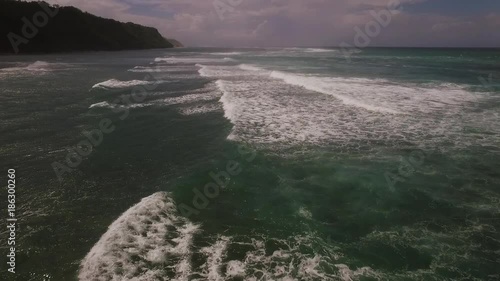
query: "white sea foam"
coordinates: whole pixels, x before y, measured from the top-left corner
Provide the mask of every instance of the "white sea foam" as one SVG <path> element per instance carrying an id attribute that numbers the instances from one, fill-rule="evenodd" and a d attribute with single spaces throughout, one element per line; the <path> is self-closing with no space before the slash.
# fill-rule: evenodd
<path id="1" fill-rule="evenodd" d="M 232 260 L 234 261 L 229 261 L 227 264 L 226 275 L 229 277 L 245 277 L 245 265 L 243 262 L 239 261 L 236 261 Z"/>
<path id="2" fill-rule="evenodd" d="M 209 53 L 213 55 L 224 56 L 236 55 L 240 55 L 243 53 L 241 52 L 222 52 L 218 53 Z"/>
<path id="3" fill-rule="evenodd" d="M 335 49 L 319 48 L 300 48 L 294 47 L 296 48 L 286 48 L 282 50 L 285 51 L 290 52 L 307 53 L 326 53 L 339 52 L 339 51 Z"/>
<path id="4" fill-rule="evenodd" d="M 359 277 L 364 277 L 362 276 L 375 278 L 380 276 L 379 274 L 369 267 L 362 267 L 358 269 L 354 270 L 351 270 L 348 265 L 342 264 L 336 264 L 335 266 L 338 268 L 339 272 L 339 276 L 341 280 L 346 281 L 350 281 L 359 280 Z M 378 279 L 376 280 L 382 280 L 380 279 L 376 278 Z"/>
<path id="5" fill-rule="evenodd" d="M 196 105 L 181 107 L 178 111 L 183 115 L 195 115 L 204 114 L 208 113 L 221 111 L 222 108 L 221 108 L 220 104 L 205 104 L 201 105 Z"/>
<path id="6" fill-rule="evenodd" d="M 187 64 L 208 63 L 221 63 L 230 61 L 234 61 L 234 59 L 228 58 L 218 59 L 220 58 L 203 58 L 183 57 L 169 57 L 167 58 L 157 58 L 156 57 L 155 62 L 165 62 L 171 64 Z"/>
<path id="7" fill-rule="evenodd" d="M 304 50 L 305 52 L 316 53 L 333 52 L 337 52 L 337 50 L 333 49 L 314 48 L 307 48 Z"/>
<path id="8" fill-rule="evenodd" d="M 92 88 L 94 89 L 98 88 L 103 89 L 119 89 L 132 87 L 137 86 L 154 85 L 162 82 L 160 81 L 150 81 L 138 80 L 122 81 L 115 79 L 111 79 L 106 81 L 95 84 Z"/>
<path id="9" fill-rule="evenodd" d="M 202 248 L 201 251 L 203 253 L 207 256 L 206 263 L 202 266 L 203 270 L 202 275 L 206 277 L 209 281 L 216 281 L 223 280 L 222 275 L 220 271 L 220 268 L 222 264 L 222 260 L 225 255 L 228 244 L 230 242 L 230 238 L 225 236 L 221 236 L 214 244 L 208 247 Z"/>
<path id="10" fill-rule="evenodd" d="M 217 84 L 223 93 L 221 100 L 226 116 L 234 125 L 233 129 L 228 138 L 234 140 L 242 140 L 263 143 L 270 143 L 279 142 L 283 143 L 294 142 L 316 142 L 343 133 L 349 133 L 344 126 L 337 127 L 332 123 L 328 113 L 331 109 L 326 107 L 326 103 L 319 101 L 311 103 L 307 100 L 299 99 L 292 94 L 294 90 L 285 84 L 281 85 L 268 81 L 253 81 L 249 83 L 235 82 L 219 80 Z"/>
<path id="11" fill-rule="evenodd" d="M 252 65 L 244 64 L 242 64 L 238 66 L 240 69 L 245 70 L 260 72 L 266 74 L 270 74 L 271 72 L 259 67 Z"/>
<path id="12" fill-rule="evenodd" d="M 304 207 L 300 207 L 298 211 L 298 215 L 304 218 L 308 219 L 312 219 L 312 215 L 311 211 Z"/>
<path id="13" fill-rule="evenodd" d="M 192 66 L 188 65 L 172 65 L 164 66 L 158 65 L 156 66 L 137 66 L 133 68 L 128 70 L 129 72 L 146 73 L 158 73 L 164 72 L 168 73 L 173 72 L 181 72 L 190 71 L 192 70 Z"/>
<path id="14" fill-rule="evenodd" d="M 216 85 L 220 88 L 223 93 L 222 97 L 221 97 L 220 101 L 223 105 L 224 112 L 224 116 L 235 124 L 239 121 L 238 115 L 238 109 L 242 107 L 244 102 L 240 99 L 235 98 L 235 94 L 232 92 L 226 89 L 225 84 L 225 82 L 221 80 L 216 81 Z"/>
<path id="15" fill-rule="evenodd" d="M 235 76 L 235 74 L 234 67 L 230 66 L 212 66 L 200 64 L 196 64 L 196 66 L 200 68 L 198 72 L 201 76 L 206 77 L 230 77 Z"/>
<path id="16" fill-rule="evenodd" d="M 153 104 L 145 103 L 139 103 L 135 104 L 123 105 L 111 104 L 105 101 L 103 102 L 101 102 L 93 104 L 89 106 L 89 109 L 94 108 L 114 108 L 118 107 L 129 108 L 138 108 L 150 106 Z"/>
<path id="17" fill-rule="evenodd" d="M 321 250 L 322 254 L 316 254 L 306 253 L 305 249 L 313 250 L 314 238 L 311 236 L 298 236 L 287 239 L 278 239 L 266 237 L 264 234 L 257 237 L 244 237 L 237 239 L 233 237 L 223 236 L 218 236 L 211 245 L 203 248 L 199 251 L 204 255 L 205 262 L 197 268 L 193 268 L 193 275 L 198 275 L 203 278 L 195 280 L 225 281 L 237 278 L 244 278 L 244 280 L 302 280 L 306 281 L 321 280 L 338 280 L 339 272 L 335 272 L 328 264 L 340 257 L 330 249 Z M 232 246 L 244 246 L 247 250 L 242 260 L 228 260 L 228 254 Z M 269 243 L 279 247 L 269 256 L 267 247 Z"/>
<path id="18" fill-rule="evenodd" d="M 105 102 L 101 102 L 93 104 L 89 106 L 89 109 L 94 108 L 114 108 L 117 106 L 115 105 L 109 104 L 108 102 L 104 101 Z"/>
<path id="19" fill-rule="evenodd" d="M 359 89 L 353 89 L 353 85 L 359 85 L 365 82 L 365 85 L 361 85 L 365 87 L 376 82 L 368 79 L 360 79 L 352 78 L 348 79 L 336 78 L 330 78 L 306 76 L 274 71 L 273 71 L 270 77 L 281 79 L 289 84 L 303 87 L 310 90 L 334 96 L 335 97 L 348 105 L 364 108 L 364 109 L 386 113 L 396 114 L 401 113 L 396 110 L 366 103 L 361 101 L 360 99 L 356 99 L 351 96 L 344 94 L 347 91 L 353 92 Z M 359 83 L 355 84 L 351 83 L 354 79 Z"/>
<path id="20" fill-rule="evenodd" d="M 27 66 L 26 69 L 32 71 L 49 71 L 51 67 L 52 64 L 49 63 L 44 61 L 37 61 Z"/>
<path id="21" fill-rule="evenodd" d="M 338 274 L 330 269 L 328 264 L 339 257 L 329 250 L 322 251 L 324 255 L 318 254 L 305 253 L 304 249 L 313 249 L 314 242 L 312 238 L 307 236 L 290 237 L 289 239 L 278 239 L 261 236 L 258 238 L 247 238 L 240 241 L 230 237 L 220 237 L 212 246 L 204 248 L 204 252 L 207 256 L 207 263 L 200 267 L 205 269 L 202 275 L 207 277 L 203 280 L 231 280 L 235 277 L 243 277 L 247 280 L 302 280 L 306 281 L 319 280 L 338 280 Z M 227 252 L 232 245 L 244 245 L 248 249 L 243 260 L 232 260 L 226 261 Z M 269 251 L 266 247 L 269 243 L 277 245 L 279 249 L 274 251 L 270 256 L 267 252 Z M 225 272 L 222 270 L 225 266 Z"/>
<path id="22" fill-rule="evenodd" d="M 211 92 L 207 93 L 203 93 L 191 94 L 184 95 L 177 97 L 173 97 L 165 98 L 162 103 L 169 105 L 182 104 L 199 102 L 203 101 L 207 101 L 216 100 L 221 95 L 217 92 Z"/>
<path id="23" fill-rule="evenodd" d="M 0 68 L 0 72 L 14 73 L 18 73 L 22 72 L 27 73 L 43 73 L 71 68 L 71 65 L 63 63 L 52 63 L 44 61 L 37 61 L 27 64 L 17 64 L 17 66 L 13 67 L 4 68 Z"/>
<path id="24" fill-rule="evenodd" d="M 159 72 L 163 72 L 167 71 L 167 69 L 158 67 L 147 67 L 137 66 L 133 68 L 128 70 L 129 72 L 146 73 Z"/>
<path id="25" fill-rule="evenodd" d="M 114 222 L 109 226 L 108 230 L 94 246 L 81 263 L 79 275 L 79 280 L 86 281 L 90 280 L 101 281 L 107 281 L 138 280 L 147 281 L 164 280 L 170 267 L 177 270 L 175 280 L 187 280 L 191 270 L 190 257 L 192 252 L 191 247 L 194 234 L 198 232 L 200 226 L 192 223 L 177 214 L 177 209 L 169 193 L 159 192 L 143 199 L 124 213 Z"/>
<path id="26" fill-rule="evenodd" d="M 344 78 L 334 78 L 324 77 L 308 76 L 289 73 L 276 71 L 271 71 L 252 65 L 243 64 L 238 66 L 242 70 L 254 71 L 259 73 L 259 75 L 268 76 L 273 78 L 280 79 L 289 84 L 303 87 L 309 90 L 331 95 L 344 102 L 345 104 L 355 106 L 361 107 L 368 110 L 377 111 L 387 113 L 396 114 L 401 113 L 396 110 L 366 103 L 352 97 L 357 89 L 352 89 L 352 85 L 367 84 L 372 84 L 379 81 L 373 79 L 351 78 L 346 79 Z M 351 82 L 358 82 L 355 84 Z"/>
<path id="27" fill-rule="evenodd" d="M 239 141 L 288 145 L 303 143 L 321 144 L 326 143 L 338 143 L 341 150 L 369 148 L 373 142 L 379 143 L 383 142 L 390 146 L 397 146 L 415 142 L 421 144 L 422 148 L 444 143 L 451 148 L 450 141 L 456 147 L 465 147 L 474 143 L 488 145 L 493 145 L 498 138 L 493 136 L 478 138 L 470 134 L 465 136 L 462 130 L 464 123 L 484 127 L 479 121 L 472 124 L 475 115 L 464 111 L 478 98 L 463 86 L 452 84 L 438 84 L 418 85 L 395 83 L 387 80 L 349 77 L 328 77 L 272 71 L 267 70 L 259 66 L 247 65 L 230 66 L 226 65 L 199 65 L 201 75 L 218 79 L 216 84 L 223 94 L 220 100 L 223 106 L 225 115 L 234 125 L 228 139 Z"/>
<path id="28" fill-rule="evenodd" d="M 188 94 L 183 95 L 176 97 L 169 97 L 164 99 L 158 102 L 164 105 L 177 105 L 179 112 L 183 115 L 195 115 L 202 114 L 219 111 L 222 109 L 220 103 L 216 102 L 221 96 L 220 91 L 217 91 L 213 83 L 209 83 L 203 88 L 197 91 L 192 91 Z"/>

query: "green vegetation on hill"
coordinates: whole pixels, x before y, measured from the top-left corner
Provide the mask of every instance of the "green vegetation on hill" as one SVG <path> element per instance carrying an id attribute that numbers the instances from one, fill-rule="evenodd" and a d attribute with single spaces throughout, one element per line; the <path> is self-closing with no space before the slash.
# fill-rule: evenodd
<path id="1" fill-rule="evenodd" d="M 171 48 L 175 45 L 160 35 L 157 29 L 128 22 L 124 23 L 95 16 L 73 7 L 53 7 L 44 2 L 24 2 L 9 0 L 0 0 L 0 53 L 42 53 L 83 51 L 149 49 L 156 48 Z"/>

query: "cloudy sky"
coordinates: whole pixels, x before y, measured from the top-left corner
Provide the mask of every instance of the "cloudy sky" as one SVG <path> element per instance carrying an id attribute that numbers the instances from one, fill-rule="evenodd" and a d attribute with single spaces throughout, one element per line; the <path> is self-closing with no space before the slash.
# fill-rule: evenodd
<path id="1" fill-rule="evenodd" d="M 500 0 L 46 0 L 47 2 L 74 6 L 94 14 L 123 21 L 130 21 L 157 28 L 164 36 L 174 38 L 189 46 L 337 46 L 342 43 L 353 45 L 362 41 L 357 34 L 369 27 L 373 32 L 369 39 L 370 46 L 419 46 L 458 47 L 500 47 Z M 385 27 L 374 23 L 374 13 L 387 15 L 388 10 L 392 12 L 389 17 L 382 17 Z M 389 3 L 401 3 L 400 7 Z"/>

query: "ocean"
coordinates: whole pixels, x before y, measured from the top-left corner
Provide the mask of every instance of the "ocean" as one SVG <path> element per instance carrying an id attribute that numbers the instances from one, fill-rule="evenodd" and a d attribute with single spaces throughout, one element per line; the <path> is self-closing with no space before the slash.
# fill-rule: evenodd
<path id="1" fill-rule="evenodd" d="M 104 280 L 256 280 L 500 280 L 500 49 L 475 49 L 367 48 L 346 53 L 343 49 L 313 48 L 183 48 L 178 49 L 0 57 L 0 158 L 6 177 L 8 169 L 16 169 L 16 213 L 18 220 L 16 243 L 16 275 L 6 272 L 8 230 L 1 230 L 2 280 Z M 7 217 L 7 205 L 2 203 L 0 213 Z M 8 198 L 5 188 L 1 198 Z"/>

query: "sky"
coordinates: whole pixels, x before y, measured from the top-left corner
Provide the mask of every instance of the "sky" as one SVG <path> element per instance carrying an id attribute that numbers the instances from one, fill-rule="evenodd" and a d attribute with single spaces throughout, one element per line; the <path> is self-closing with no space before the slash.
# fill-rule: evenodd
<path id="1" fill-rule="evenodd" d="M 314 47 L 331 46 L 374 47 L 378 46 L 407 47 L 500 47 L 500 0 L 45 0 L 50 3 L 77 7 L 92 14 L 125 22 L 129 21 L 157 28 L 166 38 L 175 38 L 187 46 L 237 47 L 308 46 Z"/>

